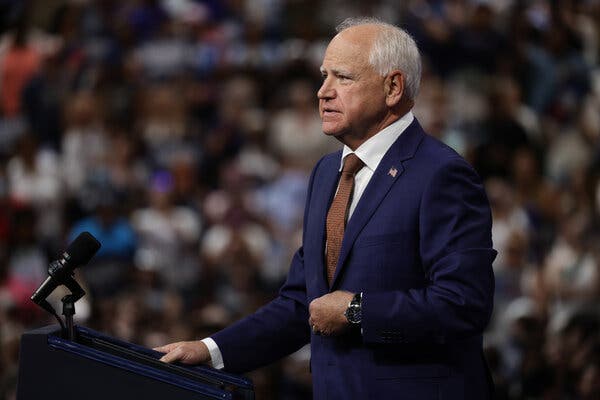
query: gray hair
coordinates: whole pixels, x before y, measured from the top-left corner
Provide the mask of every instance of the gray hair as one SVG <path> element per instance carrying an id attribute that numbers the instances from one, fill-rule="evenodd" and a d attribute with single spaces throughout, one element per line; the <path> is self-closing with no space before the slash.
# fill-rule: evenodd
<path id="1" fill-rule="evenodd" d="M 351 27 L 362 25 L 376 25 L 382 28 L 378 34 L 373 44 L 369 57 L 369 61 L 376 71 L 383 76 L 396 69 L 401 71 L 405 76 L 405 93 L 409 99 L 414 100 L 418 92 L 421 76 L 421 59 L 419 51 L 413 38 L 404 30 L 394 25 L 382 21 L 373 17 L 359 17 L 355 18 L 347 18 L 336 27 L 336 32 L 340 32 Z"/>

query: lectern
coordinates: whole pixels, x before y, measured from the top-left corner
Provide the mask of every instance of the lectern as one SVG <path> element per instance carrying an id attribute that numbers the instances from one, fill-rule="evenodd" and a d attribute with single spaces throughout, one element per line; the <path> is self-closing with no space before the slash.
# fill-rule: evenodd
<path id="1" fill-rule="evenodd" d="M 117 400 L 121 399 L 168 400 L 216 399 L 247 400 L 254 399 L 253 383 L 244 377 L 213 369 L 207 366 L 186 366 L 178 364 L 167 364 L 158 360 L 163 355 L 150 349 L 114 338 L 84 327 L 76 326 L 73 340 L 63 337 L 61 328 L 57 325 L 42 328 L 25 333 L 21 340 L 17 396 L 17 400 L 44 400 L 48 399 L 75 400 Z"/>

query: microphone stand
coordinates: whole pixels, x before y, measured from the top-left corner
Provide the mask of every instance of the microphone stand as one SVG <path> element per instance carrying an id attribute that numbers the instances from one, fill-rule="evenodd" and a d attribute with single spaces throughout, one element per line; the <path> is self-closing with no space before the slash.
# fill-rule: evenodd
<path id="1" fill-rule="evenodd" d="M 63 311 L 62 313 L 65 317 L 66 327 L 63 332 L 63 337 L 73 342 L 75 336 L 73 318 L 75 311 L 75 302 L 84 296 L 85 292 L 73 277 L 69 277 L 65 280 L 64 284 L 72 293 L 64 296 L 61 300 L 63 304 Z"/>

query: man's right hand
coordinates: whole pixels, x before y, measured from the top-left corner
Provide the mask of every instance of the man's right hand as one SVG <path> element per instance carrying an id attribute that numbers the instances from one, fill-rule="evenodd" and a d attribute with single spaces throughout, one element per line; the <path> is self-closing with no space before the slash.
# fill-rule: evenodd
<path id="1" fill-rule="evenodd" d="M 209 351 L 206 345 L 202 341 L 198 340 L 199 341 L 185 341 L 177 342 L 154 348 L 155 351 L 166 353 L 159 361 L 170 363 L 178 361 L 184 364 L 193 364 L 208 363 L 211 359 Z"/>

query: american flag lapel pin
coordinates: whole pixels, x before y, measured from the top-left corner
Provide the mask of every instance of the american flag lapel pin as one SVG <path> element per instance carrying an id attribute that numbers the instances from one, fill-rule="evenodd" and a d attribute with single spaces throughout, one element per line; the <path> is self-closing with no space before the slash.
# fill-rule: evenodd
<path id="1" fill-rule="evenodd" d="M 392 176 L 394 179 L 396 176 L 398 171 L 393 165 L 388 172 L 388 175 Z"/>

